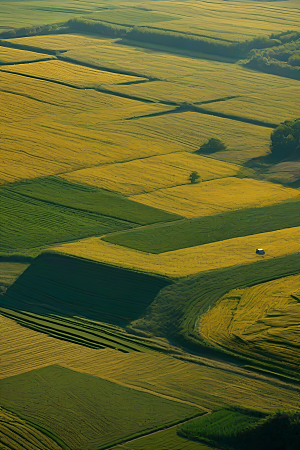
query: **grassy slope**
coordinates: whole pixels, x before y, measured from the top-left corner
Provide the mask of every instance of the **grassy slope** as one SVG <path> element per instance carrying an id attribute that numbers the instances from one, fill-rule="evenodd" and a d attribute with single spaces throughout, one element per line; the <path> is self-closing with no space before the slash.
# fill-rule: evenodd
<path id="1" fill-rule="evenodd" d="M 51 253 L 47 253 L 39 256 L 15 283 L 8 290 L 3 300 L 3 305 L 16 309 L 26 310 L 44 313 L 44 308 L 61 313 L 90 317 L 110 323 L 125 323 L 139 317 L 153 300 L 160 289 L 171 283 L 169 280 L 156 276 L 138 273 L 85 260 Z"/>
<path id="2" fill-rule="evenodd" d="M 58 177 L 48 177 L 11 185 L 7 189 L 10 191 L 38 200 L 42 200 L 78 210 L 108 216 L 143 225 L 159 222 L 166 222 L 179 219 L 180 217 L 166 212 L 139 204 L 119 195 L 103 190 L 77 183 L 72 183 Z"/>
<path id="3" fill-rule="evenodd" d="M 159 224 L 152 227 L 145 227 L 127 232 L 113 233 L 102 238 L 104 240 L 111 243 L 124 246 L 145 252 L 158 253 L 173 251 L 179 249 L 201 245 L 232 238 L 277 230 L 290 227 L 300 226 L 299 205 L 300 200 L 297 198 L 292 201 L 285 201 L 275 205 L 267 206 L 260 208 L 252 208 L 239 210 L 188 220 L 183 220 L 166 224 Z"/>
<path id="4" fill-rule="evenodd" d="M 16 280 L 26 269 L 29 265 L 27 264 L 15 262 L 2 262 L 0 259 L 0 286 L 3 285 L 7 287 L 13 284 Z"/>
<path id="5" fill-rule="evenodd" d="M 1 391 L 1 404 L 34 423 L 49 430 L 57 435 L 74 450 L 78 450 L 84 448 L 88 450 L 103 448 L 126 437 L 142 434 L 163 426 L 201 414 L 201 410 L 189 405 L 160 398 L 150 394 L 144 393 L 104 380 L 57 366 L 51 366 L 6 379 L 0 381 Z"/>

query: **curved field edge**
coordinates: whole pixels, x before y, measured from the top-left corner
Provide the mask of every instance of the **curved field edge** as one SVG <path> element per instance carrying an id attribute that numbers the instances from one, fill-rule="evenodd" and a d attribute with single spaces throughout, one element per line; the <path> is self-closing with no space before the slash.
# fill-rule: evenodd
<path id="1" fill-rule="evenodd" d="M 291 275 L 300 274 L 300 255 L 296 253 L 291 255 L 223 269 L 215 270 L 195 276 L 180 280 L 162 290 L 148 309 L 144 317 L 132 322 L 128 329 L 134 331 L 134 329 L 147 331 L 157 335 L 165 337 L 175 344 L 183 346 L 187 350 L 202 354 L 206 354 L 218 359 L 226 356 L 242 363 L 246 362 L 255 368 L 260 368 L 267 372 L 272 372 L 276 375 L 289 377 L 295 381 L 300 378 L 296 373 L 287 369 L 284 364 L 275 360 L 269 360 L 258 358 L 254 360 L 243 354 L 239 354 L 214 345 L 202 338 L 198 332 L 198 327 L 203 315 L 212 308 L 219 299 L 232 289 L 240 289 Z"/>

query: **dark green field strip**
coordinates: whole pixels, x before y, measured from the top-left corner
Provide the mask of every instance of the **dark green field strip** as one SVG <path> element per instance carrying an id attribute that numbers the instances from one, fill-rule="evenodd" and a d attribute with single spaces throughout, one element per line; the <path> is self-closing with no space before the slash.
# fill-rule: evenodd
<path id="1" fill-rule="evenodd" d="M 126 352 L 134 351 L 143 352 L 148 352 L 153 350 L 168 351 L 167 346 L 160 345 L 152 340 L 130 335 L 123 329 L 115 327 L 111 327 L 105 324 L 97 324 L 86 320 L 74 319 L 70 319 L 56 315 L 48 316 L 21 311 L 12 310 L 0 307 L 0 314 L 14 320 L 19 324 L 26 327 L 46 334 L 50 336 L 68 341 L 73 342 L 93 348 L 103 348 L 107 347 Z"/>
<path id="2" fill-rule="evenodd" d="M 290 228 L 300 226 L 300 197 L 293 200 L 285 201 L 278 204 L 264 207 L 247 209 L 240 210 L 193 219 L 187 219 L 165 224 L 158 224 L 151 227 L 145 227 L 126 232 L 113 233 L 103 238 L 105 241 L 142 251 L 153 253 L 161 253 L 225 240 L 233 238 L 279 230 L 285 228 Z"/>
<path id="3" fill-rule="evenodd" d="M 229 268 L 214 270 L 195 276 L 184 279 L 167 287 L 160 292 L 148 309 L 144 317 L 133 322 L 132 326 L 139 329 L 149 331 L 168 338 L 175 344 L 179 344 L 190 350 L 217 357 L 219 351 L 237 358 L 255 367 L 261 367 L 274 373 L 282 373 L 292 378 L 300 379 L 297 367 L 288 368 L 285 363 L 273 358 L 269 355 L 257 354 L 256 359 L 253 360 L 241 352 L 231 352 L 219 346 L 217 347 L 201 338 L 197 325 L 202 316 L 224 295 L 232 289 L 241 289 L 283 277 L 300 273 L 300 253 L 261 261 L 246 265 L 241 265 Z"/>
<path id="4" fill-rule="evenodd" d="M 125 197 L 108 191 L 81 184 L 71 183 L 55 176 L 52 176 L 29 181 L 13 184 L 5 189 L 36 199 L 41 200 L 79 210 L 95 213 L 114 218 L 131 222 L 142 225 L 150 224 L 158 222 L 167 222 L 176 220 L 181 218 L 179 215 L 173 214 L 132 201 Z"/>
<path id="5" fill-rule="evenodd" d="M 1 300 L 2 306 L 6 308 L 25 311 L 29 311 L 41 314 L 50 313 L 86 317 L 104 322 L 116 324 L 126 324 L 142 315 L 160 290 L 171 283 L 170 280 L 157 276 L 153 276 L 111 266 L 79 258 L 62 255 L 55 253 L 44 253 L 37 257 L 31 265 L 7 291 Z"/>
<path id="6" fill-rule="evenodd" d="M 67 241 L 128 228 L 132 228 L 135 224 L 97 214 L 89 213 L 65 207 L 52 204 L 15 193 L 4 188 L 0 192 L 0 251 L 15 251 L 21 249 L 44 246 L 60 242 Z"/>
<path id="7" fill-rule="evenodd" d="M 48 430 L 57 436 L 73 450 L 94 450 L 111 446 L 121 441 L 139 436 L 203 414 L 199 408 L 119 385 L 112 382 L 57 366 L 49 366 L 44 368 L 0 380 L 1 405 L 17 414 L 22 418 Z"/>

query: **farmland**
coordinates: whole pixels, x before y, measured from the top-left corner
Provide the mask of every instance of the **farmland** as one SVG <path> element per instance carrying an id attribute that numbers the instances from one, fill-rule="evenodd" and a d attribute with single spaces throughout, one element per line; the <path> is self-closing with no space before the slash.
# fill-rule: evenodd
<path id="1" fill-rule="evenodd" d="M 108 444 L 112 444 L 127 437 L 134 436 L 154 430 L 160 426 L 171 424 L 198 415 L 204 412 L 195 407 L 181 403 L 172 401 L 153 395 L 124 387 L 111 382 L 57 366 L 48 366 L 48 367 L 36 370 L 0 381 L 1 389 L 4 394 L 1 399 L 1 403 L 8 406 L 25 418 L 42 427 L 49 429 L 53 434 L 57 435 L 69 446 L 75 450 L 83 448 L 95 449 Z M 99 416 L 99 403 L 104 411 L 104 417 Z M 138 421 L 133 419 L 136 414 L 136 410 L 140 411 Z M 47 415 L 44 411 L 43 402 L 47 402 Z M 31 395 L 34 391 L 36 396 Z"/>
<path id="2" fill-rule="evenodd" d="M 262 257 L 255 254 L 255 248 L 265 248 L 267 254 L 262 259 L 276 258 L 298 252 L 300 235 L 300 226 L 271 232 L 230 239 L 223 241 L 162 253 L 157 255 L 144 253 L 103 241 L 97 237 L 80 240 L 75 242 L 52 247 L 54 251 L 68 255 L 89 259 L 117 266 L 161 275 L 173 278 L 182 277 L 198 273 L 204 271 L 259 261 Z"/>
<path id="3" fill-rule="evenodd" d="M 63 61 L 52 60 L 54 61 L 46 61 L 28 64 L 16 65 L 12 67 L 7 67 L 2 70 L 42 79 L 51 80 L 83 88 L 96 88 L 104 84 L 109 85 L 144 80 L 141 78 L 96 70 L 90 68 L 69 64 Z"/>
<path id="4" fill-rule="evenodd" d="M 163 450 L 215 450 L 228 447 L 232 450 L 299 450 L 299 422 L 300 218 L 299 139 L 296 121 L 291 129 L 280 125 L 299 116 L 298 46 L 300 35 L 300 4 L 295 0 L 258 2 L 213 0 L 160 1 L 88 0 L 0 0 L 0 331 L 0 450 Z"/>
<path id="5" fill-rule="evenodd" d="M 283 228 L 296 227 L 300 226 L 300 220 L 298 216 L 300 198 L 296 198 L 272 205 L 259 208 L 247 208 L 188 220 L 188 219 L 170 223 L 157 224 L 152 227 L 140 227 L 133 230 L 124 232 L 113 233 L 101 238 L 108 242 L 146 252 L 155 253 L 162 253 L 177 250 L 181 248 L 186 248 L 239 237 L 278 230 Z"/>
<path id="6" fill-rule="evenodd" d="M 241 352 L 241 343 L 243 340 L 242 353 L 256 355 L 260 358 L 281 360 L 286 366 L 297 370 L 299 366 L 299 333 L 298 328 L 300 309 L 299 304 L 300 276 L 296 275 L 255 286 L 244 290 L 233 290 L 220 299 L 214 308 L 202 317 L 200 332 L 203 337 L 217 345 L 221 345 L 234 351 Z"/>
<path id="7" fill-rule="evenodd" d="M 159 156 L 140 159 L 124 163 L 100 166 L 94 168 L 75 171 L 61 176 L 69 181 L 87 184 L 93 186 L 121 193 L 124 195 L 131 195 L 154 191 L 167 187 L 190 183 L 189 176 L 193 170 L 197 171 L 203 181 L 233 176 L 242 171 L 240 166 L 213 160 L 186 152 L 180 152 Z"/>
<path id="8" fill-rule="evenodd" d="M 210 181 L 196 184 L 192 184 L 159 190 L 152 193 L 136 195 L 132 197 L 133 200 L 157 208 L 163 209 L 169 212 L 181 215 L 188 218 L 200 217 L 238 209 L 257 206 L 261 207 L 280 202 L 289 198 L 297 197 L 300 194 L 296 190 L 265 182 L 249 179 L 241 179 L 228 177 L 223 179 Z"/>

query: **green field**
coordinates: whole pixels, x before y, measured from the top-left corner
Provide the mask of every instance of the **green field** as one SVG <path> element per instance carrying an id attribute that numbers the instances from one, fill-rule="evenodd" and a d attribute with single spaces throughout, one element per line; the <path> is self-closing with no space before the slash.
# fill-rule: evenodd
<path id="1" fill-rule="evenodd" d="M 24 263 L 13 262 L 9 262 L 9 261 L 4 262 L 0 260 L 0 286 L 2 285 L 6 287 L 7 287 L 13 284 L 16 280 L 26 269 L 29 265 Z"/>
<path id="2" fill-rule="evenodd" d="M 145 252 L 156 253 L 161 253 L 201 245 L 233 238 L 267 232 L 291 227 L 300 226 L 299 208 L 300 202 L 297 198 L 295 200 L 282 202 L 274 205 L 257 208 L 244 209 L 193 219 L 186 219 L 164 224 L 158 224 L 151 227 L 143 227 L 131 231 L 112 233 L 102 238 L 104 240 L 111 243 L 124 246 Z"/>
<path id="3" fill-rule="evenodd" d="M 36 258 L 26 272 L 8 290 L 1 304 L 14 309 L 27 310 L 43 314 L 46 310 L 56 314 L 77 315 L 115 324 L 125 324 L 139 317 L 154 299 L 160 289 L 170 284 L 170 280 L 161 277 L 144 274 L 93 262 L 85 259 L 69 257 L 57 254 L 45 253 Z"/>
<path id="4" fill-rule="evenodd" d="M 105 216 L 142 225 L 146 225 L 158 222 L 167 222 L 180 219 L 180 216 L 174 215 L 161 210 L 146 206 L 130 200 L 122 195 L 118 195 L 108 191 L 77 183 L 71 183 L 59 177 L 45 177 L 22 183 L 14 183 L 7 187 L 5 191 L 12 192 L 25 197 L 43 201 L 49 203 L 62 206 L 69 210 L 76 210 Z"/>
<path id="5" fill-rule="evenodd" d="M 107 447 L 125 439 L 144 434 L 204 413 L 201 409 L 175 401 L 171 401 L 160 397 L 128 388 L 105 380 L 57 366 L 48 367 L 5 379 L 0 381 L 1 393 L 1 406 L 11 410 L 43 429 L 48 430 L 63 441 L 67 447 L 73 450 L 94 450 Z"/>

